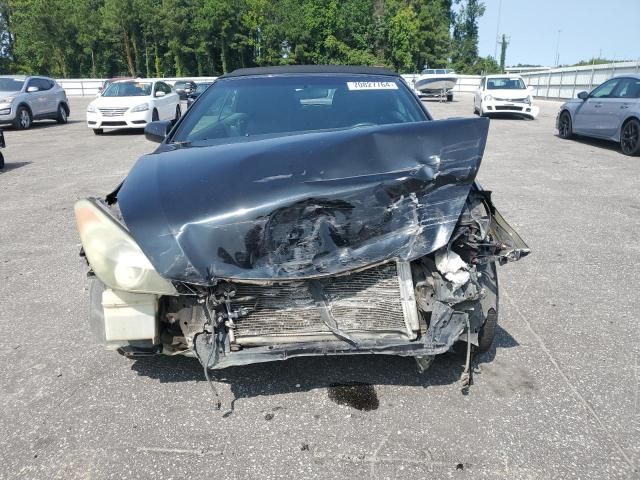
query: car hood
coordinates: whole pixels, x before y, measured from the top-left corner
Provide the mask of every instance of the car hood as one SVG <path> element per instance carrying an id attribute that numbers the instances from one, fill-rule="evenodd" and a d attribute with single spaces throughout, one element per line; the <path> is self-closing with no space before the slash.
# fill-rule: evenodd
<path id="1" fill-rule="evenodd" d="M 2 99 L 9 96 L 13 96 L 17 95 L 21 93 L 20 91 L 0 91 L 0 99 Z"/>
<path id="2" fill-rule="evenodd" d="M 516 90 L 512 89 L 497 89 L 495 90 L 487 90 L 485 95 L 490 95 L 495 98 L 510 100 L 511 99 L 520 99 L 527 98 L 530 94 L 529 90 L 525 89 L 520 89 Z"/>
<path id="3" fill-rule="evenodd" d="M 412 261 L 447 244 L 481 163 L 489 124 L 487 119 L 457 119 L 370 127 L 258 139 L 246 138 L 236 143 L 184 148 L 164 146 L 155 153 L 140 157 L 117 193 L 117 200 L 126 226 L 159 273 L 167 279 L 207 285 L 218 279 L 253 280 L 259 281 L 309 278 L 337 274 L 393 259 Z"/>
<path id="4" fill-rule="evenodd" d="M 147 103 L 151 100 L 151 96 L 139 96 L 117 97 L 108 97 L 100 96 L 95 99 L 92 103 L 94 106 L 99 108 L 104 107 L 131 107 L 145 103 Z"/>

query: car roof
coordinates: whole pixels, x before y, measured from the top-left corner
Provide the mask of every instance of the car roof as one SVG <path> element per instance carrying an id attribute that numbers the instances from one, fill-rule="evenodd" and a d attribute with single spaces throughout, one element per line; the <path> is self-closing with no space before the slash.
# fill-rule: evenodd
<path id="1" fill-rule="evenodd" d="M 292 74 L 363 74 L 376 75 L 399 76 L 399 74 L 386 68 L 378 67 L 355 66 L 339 65 L 290 65 L 288 66 L 275 66 L 238 69 L 224 75 L 220 78 L 226 78 L 246 76 L 269 75 Z"/>

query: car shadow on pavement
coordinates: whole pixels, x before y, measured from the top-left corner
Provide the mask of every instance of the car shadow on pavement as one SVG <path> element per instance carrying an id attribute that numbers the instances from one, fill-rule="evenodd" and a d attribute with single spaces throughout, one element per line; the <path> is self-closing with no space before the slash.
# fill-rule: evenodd
<path id="1" fill-rule="evenodd" d="M 2 129 L 7 132 L 20 132 L 32 130 L 38 130 L 45 129 L 53 127 L 58 127 L 62 128 L 66 125 L 69 125 L 79 123 L 85 123 L 81 120 L 68 120 L 66 124 L 60 124 L 56 121 L 36 121 L 32 123 L 28 130 L 24 130 L 18 129 L 11 125 L 6 125 L 2 126 Z"/>
<path id="2" fill-rule="evenodd" d="M 620 149 L 619 143 L 607 140 L 588 137 L 574 136 L 570 140 L 586 145 L 606 149 L 617 152 L 623 155 Z M 554 134 L 558 138 L 560 138 L 558 134 Z"/>
<path id="3" fill-rule="evenodd" d="M 32 162 L 29 161 L 25 162 L 12 162 L 5 157 L 5 163 L 4 167 L 0 170 L 0 174 L 6 173 L 12 170 L 14 170 L 23 167 L 32 163 Z"/>
<path id="4" fill-rule="evenodd" d="M 214 383 L 228 384 L 234 399 L 222 402 L 230 407 L 229 416 L 233 411 L 235 402 L 240 399 L 322 389 L 328 389 L 329 394 L 338 386 L 360 385 L 369 387 L 368 395 L 375 394 L 374 386 L 383 385 L 414 386 L 426 388 L 439 385 L 452 385 L 459 381 L 464 369 L 465 357 L 461 353 L 450 352 L 439 356 L 424 374 L 418 373 L 414 358 L 385 355 L 370 355 L 303 357 L 280 361 L 233 367 L 210 371 L 210 376 Z M 170 357 L 160 355 L 134 361 L 131 368 L 140 375 L 156 379 L 162 383 L 173 382 L 206 381 L 201 364 L 194 358 L 180 356 Z M 492 362 L 498 349 L 515 347 L 520 344 L 505 330 L 498 325 L 494 342 L 489 351 L 476 357 L 474 362 L 476 364 Z"/>

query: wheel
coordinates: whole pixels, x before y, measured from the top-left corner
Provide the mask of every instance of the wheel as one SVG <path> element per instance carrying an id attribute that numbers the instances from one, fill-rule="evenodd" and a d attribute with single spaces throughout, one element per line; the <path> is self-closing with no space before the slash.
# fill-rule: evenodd
<path id="1" fill-rule="evenodd" d="M 640 154 L 640 121 L 634 118 L 632 118 L 625 123 L 622 127 L 620 139 L 621 150 L 625 155 L 636 156 Z"/>
<path id="2" fill-rule="evenodd" d="M 498 321 L 498 313 L 492 308 L 490 308 L 487 315 L 485 322 L 478 333 L 478 352 L 483 353 L 489 350 L 494 340 Z"/>
<path id="3" fill-rule="evenodd" d="M 103 129 L 93 129 L 93 133 L 96 135 L 102 135 L 103 131 Z"/>
<path id="4" fill-rule="evenodd" d="M 565 109 L 560 115 L 558 125 L 559 136 L 564 139 L 569 139 L 573 136 L 572 127 L 572 122 L 570 114 Z"/>
<path id="5" fill-rule="evenodd" d="M 180 119 L 181 115 L 181 110 L 180 105 L 177 105 L 175 114 L 174 123 L 175 123 Z"/>
<path id="6" fill-rule="evenodd" d="M 479 113 L 477 108 L 475 104 L 475 103 L 474 101 L 473 108 L 473 114 L 475 115 Z"/>
<path id="7" fill-rule="evenodd" d="M 0 170 L 3 169 L 5 164 L 4 157 L 1 152 L 0 155 Z"/>
<path id="8" fill-rule="evenodd" d="M 61 104 L 58 107 L 57 113 L 56 120 L 59 124 L 66 124 L 68 121 L 68 115 L 65 107 Z"/>
<path id="9" fill-rule="evenodd" d="M 155 108 L 152 113 L 152 121 L 158 121 L 159 119 L 159 115 L 157 110 Z"/>
<path id="10" fill-rule="evenodd" d="M 16 129 L 24 130 L 29 129 L 32 123 L 32 117 L 31 113 L 27 107 L 23 106 L 19 106 L 16 113 L 16 117 L 13 124 Z"/>
<path id="11" fill-rule="evenodd" d="M 447 102 L 452 102 L 453 100 L 453 94 L 447 94 Z"/>

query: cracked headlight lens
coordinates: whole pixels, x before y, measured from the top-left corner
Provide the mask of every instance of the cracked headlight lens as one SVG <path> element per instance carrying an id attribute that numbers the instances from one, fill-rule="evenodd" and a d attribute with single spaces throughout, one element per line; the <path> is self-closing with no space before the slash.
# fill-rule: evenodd
<path id="1" fill-rule="evenodd" d="M 146 103 L 144 103 L 131 108 L 131 112 L 140 112 L 149 110 L 149 105 Z"/>
<path id="2" fill-rule="evenodd" d="M 108 286 L 113 289 L 139 293 L 152 293 L 164 295 L 177 295 L 177 291 L 170 282 L 159 275 L 143 252 L 125 228 L 94 200 L 90 199 L 84 199 L 77 202 L 74 207 L 77 224 L 85 254 L 90 265 L 97 277 Z"/>

